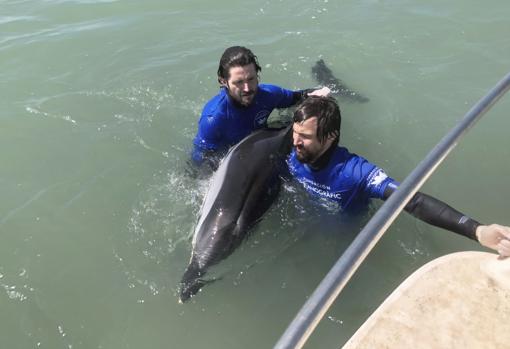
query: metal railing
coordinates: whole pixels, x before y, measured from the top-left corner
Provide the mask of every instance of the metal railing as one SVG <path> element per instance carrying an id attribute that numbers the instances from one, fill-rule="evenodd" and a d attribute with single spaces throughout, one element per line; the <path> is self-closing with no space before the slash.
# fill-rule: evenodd
<path id="1" fill-rule="evenodd" d="M 459 123 L 442 139 L 418 165 L 401 184 L 399 187 L 381 207 L 361 231 L 328 273 L 304 305 L 276 344 L 274 349 L 287 349 L 302 348 L 306 341 L 336 298 L 365 258 L 412 197 L 457 144 L 459 139 L 466 134 L 469 129 L 510 89 L 510 72 L 477 103 L 473 106 Z"/>

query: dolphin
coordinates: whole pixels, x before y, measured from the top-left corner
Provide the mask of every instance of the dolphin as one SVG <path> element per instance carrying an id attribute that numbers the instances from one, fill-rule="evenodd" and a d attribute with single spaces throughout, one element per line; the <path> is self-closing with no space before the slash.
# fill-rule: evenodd
<path id="1" fill-rule="evenodd" d="M 257 131 L 246 137 L 229 151 L 212 177 L 209 189 L 205 197 L 193 237 L 191 258 L 180 283 L 179 297 L 181 302 L 185 302 L 194 295 L 206 284 L 215 280 L 204 280 L 203 278 L 208 268 L 229 256 L 240 244 L 254 225 L 269 208 L 277 196 L 280 188 L 280 173 L 285 165 L 285 160 L 291 149 L 292 128 L 289 126 L 283 129 L 266 129 Z"/>
<path id="2" fill-rule="evenodd" d="M 333 75 L 332 71 L 325 64 L 324 60 L 320 59 L 315 64 L 312 68 L 312 74 L 317 81 L 320 85 L 329 87 L 334 95 L 337 95 L 345 97 L 352 101 L 364 103 L 369 101 L 369 99 L 361 94 L 350 89 L 339 79 Z"/>

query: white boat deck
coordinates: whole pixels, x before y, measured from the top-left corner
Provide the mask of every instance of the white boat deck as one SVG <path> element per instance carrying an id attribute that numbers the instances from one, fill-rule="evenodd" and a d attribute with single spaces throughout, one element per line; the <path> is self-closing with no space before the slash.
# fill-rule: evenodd
<path id="1" fill-rule="evenodd" d="M 510 348 L 510 258 L 498 260 L 496 255 L 483 252 L 462 252 L 452 254 L 433 260 L 416 271 L 400 285 L 368 319 L 345 345 L 342 349 L 381 348 L 491 348 Z"/>

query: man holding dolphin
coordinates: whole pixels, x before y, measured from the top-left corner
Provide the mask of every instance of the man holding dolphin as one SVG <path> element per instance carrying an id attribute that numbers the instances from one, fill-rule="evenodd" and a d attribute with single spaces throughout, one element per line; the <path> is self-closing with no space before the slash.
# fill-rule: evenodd
<path id="1" fill-rule="evenodd" d="M 294 114 L 293 125 L 281 130 L 261 130 L 242 140 L 223 161 L 213 177 L 210 189 L 205 198 L 200 218 L 195 229 L 191 258 L 180 282 L 179 293 L 180 302 L 184 302 L 194 295 L 206 284 L 212 281 L 204 278 L 209 268 L 226 258 L 239 246 L 255 223 L 259 220 L 277 196 L 282 165 L 286 163 L 290 173 L 313 197 L 335 203 L 345 212 L 365 207 L 372 198 L 387 199 L 397 188 L 399 183 L 390 177 L 379 167 L 339 146 L 341 118 L 339 107 L 333 98 L 309 95 L 297 108 Z M 483 225 L 440 201 L 418 191 L 404 209 L 429 224 L 449 230 L 480 242 L 484 246 L 497 251 L 503 257 L 510 257 L 510 228 L 498 225 Z M 228 98 L 238 98 L 239 103 L 247 103 L 255 97 L 241 93 Z"/>
<path id="2" fill-rule="evenodd" d="M 296 108 L 293 119 L 293 149 L 287 160 L 291 175 L 304 186 L 307 191 L 320 200 L 335 201 L 343 211 L 354 210 L 367 205 L 371 198 L 386 200 L 397 188 L 399 183 L 387 175 L 382 169 L 359 156 L 351 153 L 345 148 L 339 146 L 341 118 L 339 107 L 333 98 L 310 96 Z M 503 257 L 510 257 L 510 227 L 495 224 L 483 225 L 431 196 L 418 192 L 406 206 L 405 210 L 419 219 L 435 226 L 460 234 L 477 241 L 484 246 L 496 251 Z"/>
<path id="3" fill-rule="evenodd" d="M 192 161 L 198 165 L 208 164 L 211 168 L 215 169 L 220 157 L 225 154 L 229 147 L 235 144 L 255 130 L 267 126 L 267 120 L 271 112 L 276 108 L 286 108 L 296 104 L 308 95 L 327 96 L 331 92 L 327 86 L 317 90 L 311 89 L 307 90 L 293 91 L 269 84 L 259 84 L 259 73 L 261 69 L 256 56 L 249 49 L 239 46 L 234 46 L 226 49 L 219 62 L 218 74 L 218 81 L 221 87 L 220 92 L 209 101 L 205 106 L 199 121 L 198 130 L 193 142 Z"/>

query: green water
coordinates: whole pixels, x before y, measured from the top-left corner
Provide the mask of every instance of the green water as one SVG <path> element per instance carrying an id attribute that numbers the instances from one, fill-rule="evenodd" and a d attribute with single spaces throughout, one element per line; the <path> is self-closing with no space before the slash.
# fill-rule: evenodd
<path id="1" fill-rule="evenodd" d="M 349 222 L 343 218 L 319 215 L 302 198 L 286 191 L 240 250 L 216 269 L 222 279 L 206 287 L 189 305 L 177 304 L 176 288 L 189 257 L 192 233 L 208 183 L 186 176 L 186 162 L 202 106 L 218 90 L 215 74 L 219 57 L 226 46 L 241 44 L 253 49 L 262 64 L 262 81 L 292 88 L 315 86 L 309 70 L 317 58 L 323 58 L 339 78 L 371 99 L 366 105 L 340 101 L 343 114 L 342 143 L 386 169 L 394 177 L 402 180 L 453 125 L 510 69 L 509 4 L 505 1 L 380 1 L 215 1 L 196 0 L 177 3 L 169 1 L 28 1 L 0 0 L 0 263 L 0 348 L 271 348 L 306 299 L 368 218 L 362 217 Z M 412 271 L 434 257 L 455 251 L 481 249 L 474 242 L 440 231 L 403 214 L 390 229 L 313 334 L 307 348 L 339 348 L 393 288 Z M 508 137 L 510 97 L 505 98 L 474 128 L 428 182 L 423 189 L 482 221 L 510 224 L 508 206 L 510 169 Z"/>

